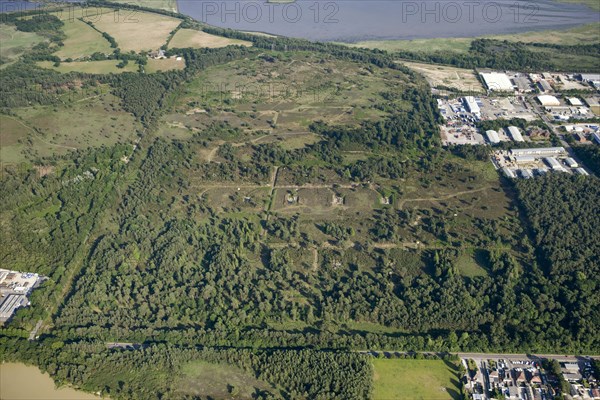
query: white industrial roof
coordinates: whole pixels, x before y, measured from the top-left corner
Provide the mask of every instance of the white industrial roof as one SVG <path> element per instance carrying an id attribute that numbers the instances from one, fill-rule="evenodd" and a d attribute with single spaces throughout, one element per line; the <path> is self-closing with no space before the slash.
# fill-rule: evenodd
<path id="1" fill-rule="evenodd" d="M 562 168 L 562 167 L 556 158 L 552 157 L 546 157 L 545 160 L 552 169 L 558 169 Z"/>
<path id="2" fill-rule="evenodd" d="M 600 74 L 581 74 L 581 76 L 582 80 L 587 81 L 599 81 L 600 79 Z"/>
<path id="3" fill-rule="evenodd" d="M 520 171 L 522 176 L 527 179 L 529 178 L 533 178 L 533 175 L 531 171 L 527 169 L 521 169 Z"/>
<path id="4" fill-rule="evenodd" d="M 569 167 L 574 168 L 578 167 L 578 163 L 572 158 L 570 157 L 565 159 L 565 162 Z"/>
<path id="5" fill-rule="evenodd" d="M 466 96 L 465 98 L 464 96 L 464 101 L 470 112 L 476 114 L 480 112 L 480 108 L 477 103 L 474 97 L 472 96 Z"/>
<path id="6" fill-rule="evenodd" d="M 495 144 L 500 142 L 499 136 L 497 132 L 493 130 L 489 130 L 485 132 L 489 142 L 493 143 Z"/>
<path id="7" fill-rule="evenodd" d="M 515 149 L 511 149 L 511 153 L 515 156 L 522 155 L 527 155 L 536 154 L 540 155 L 545 154 L 549 154 L 564 153 L 566 150 L 562 147 L 545 147 L 543 148 L 533 148 Z"/>
<path id="8" fill-rule="evenodd" d="M 556 106 L 560 105 L 560 101 L 554 96 L 550 95 L 541 95 L 537 97 L 539 102 L 543 105 L 546 106 L 552 106 L 556 105 Z"/>
<path id="9" fill-rule="evenodd" d="M 576 98 L 577 97 L 573 97 L 568 99 L 569 103 L 574 106 L 582 106 L 583 104 L 580 99 Z"/>
<path id="10" fill-rule="evenodd" d="M 516 176 L 514 172 L 508 168 L 506 167 L 504 167 L 502 168 L 504 175 L 510 178 L 516 178 Z"/>
<path id="11" fill-rule="evenodd" d="M 515 162 L 518 163 L 530 163 L 535 161 L 536 159 L 537 158 L 533 155 L 518 155 L 520 156 L 515 156 Z"/>
<path id="12" fill-rule="evenodd" d="M 523 142 L 524 140 L 519 129 L 518 128 L 514 126 L 511 126 L 507 128 L 508 132 L 511 136 L 514 141 L 519 142 Z"/>
<path id="13" fill-rule="evenodd" d="M 506 74 L 502 73 L 494 72 L 489 73 L 480 73 L 485 83 L 489 90 L 494 91 L 509 91 L 513 90 L 513 86 L 509 78 Z"/>

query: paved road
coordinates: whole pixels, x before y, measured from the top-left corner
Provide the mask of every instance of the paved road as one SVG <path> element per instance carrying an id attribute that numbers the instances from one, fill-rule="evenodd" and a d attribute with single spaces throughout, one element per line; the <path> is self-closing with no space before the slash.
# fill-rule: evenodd
<path id="1" fill-rule="evenodd" d="M 507 353 L 487 353 L 465 352 L 449 352 L 452 354 L 456 354 L 461 358 L 479 360 L 495 359 L 516 360 L 524 360 L 539 361 L 546 358 L 555 359 L 560 362 L 577 361 L 583 358 L 592 358 L 600 360 L 600 355 L 589 356 L 585 355 L 546 354 Z M 361 353 L 382 353 L 380 352 L 389 353 L 413 354 L 416 352 L 408 352 L 388 350 L 362 350 Z M 440 354 L 435 352 L 417 352 L 423 354 Z"/>
<path id="2" fill-rule="evenodd" d="M 462 358 L 485 359 L 495 359 L 518 360 L 531 360 L 536 361 L 547 358 L 555 359 L 559 361 L 576 361 L 580 359 L 585 358 L 592 357 L 590 358 L 600 359 L 600 356 L 585 356 L 557 354 L 513 354 L 491 353 L 456 353 Z"/>
<path id="3" fill-rule="evenodd" d="M 142 344 L 129 342 L 107 342 L 105 346 L 109 349 L 118 349 L 116 348 L 132 350 L 130 349 L 136 349 L 136 350 L 141 348 L 144 347 Z"/>

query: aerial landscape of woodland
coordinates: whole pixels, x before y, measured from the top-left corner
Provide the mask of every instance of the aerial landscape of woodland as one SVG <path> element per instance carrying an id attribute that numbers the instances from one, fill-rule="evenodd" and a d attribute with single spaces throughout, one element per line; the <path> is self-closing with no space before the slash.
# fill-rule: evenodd
<path id="1" fill-rule="evenodd" d="M 356 40 L 351 43 L 246 31 L 208 24 L 185 14 L 174 0 L 90 1 L 76 4 L 54 3 L 0 13 L 0 363 L 1 368 L 18 363 L 36 366 L 58 385 L 114 399 L 591 399 L 598 394 L 600 335 L 600 9 L 596 3 L 581 1 L 598 21 L 554 31 L 498 33 L 474 37 Z M 491 85 L 491 78 L 508 82 L 508 90 Z M 503 370 L 516 375 L 502 384 Z M 578 376 L 565 363 L 575 362 Z"/>

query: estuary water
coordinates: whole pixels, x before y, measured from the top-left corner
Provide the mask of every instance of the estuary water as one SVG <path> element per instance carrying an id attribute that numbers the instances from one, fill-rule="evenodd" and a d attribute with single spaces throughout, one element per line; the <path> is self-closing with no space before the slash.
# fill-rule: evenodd
<path id="1" fill-rule="evenodd" d="M 439 0 L 411 1 L 405 0 L 298 0 L 289 4 L 278 4 L 252 0 L 178 0 L 179 11 L 198 20 L 215 26 L 323 41 L 338 41 L 351 42 L 367 40 L 473 37 L 494 34 L 502 34 L 551 29 L 563 29 L 587 23 L 600 21 L 600 13 L 580 4 L 564 3 L 551 0 L 464 0 Z"/>
<path id="2" fill-rule="evenodd" d="M 41 7 L 40 3 L 25 1 L 20 1 L 0 0 L 0 13 L 11 12 L 18 12 L 25 11 Z"/>
<path id="3" fill-rule="evenodd" d="M 50 376 L 41 372 L 37 367 L 27 365 L 20 363 L 0 363 L 0 399 L 11 400 L 100 400 L 101 398 L 84 392 L 75 390 L 71 388 L 56 388 L 54 383 Z"/>

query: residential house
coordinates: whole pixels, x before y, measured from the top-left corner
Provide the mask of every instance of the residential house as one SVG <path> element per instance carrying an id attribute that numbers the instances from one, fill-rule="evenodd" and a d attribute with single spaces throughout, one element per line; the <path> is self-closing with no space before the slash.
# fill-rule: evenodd
<path id="1" fill-rule="evenodd" d="M 522 370 L 514 370 L 514 378 L 517 383 L 518 384 L 527 382 L 526 376 L 524 371 Z"/>
<path id="2" fill-rule="evenodd" d="M 494 384 L 498 384 L 500 381 L 499 373 L 498 370 L 494 370 L 489 373 L 489 379 L 490 383 Z"/>
<path id="3" fill-rule="evenodd" d="M 563 375 L 564 379 L 570 382 L 576 382 L 581 380 L 582 379 L 582 375 L 578 372 L 564 372 Z"/>
<path id="4" fill-rule="evenodd" d="M 530 384 L 535 385 L 540 385 L 543 383 L 540 375 L 537 371 L 533 373 L 530 380 Z"/>

